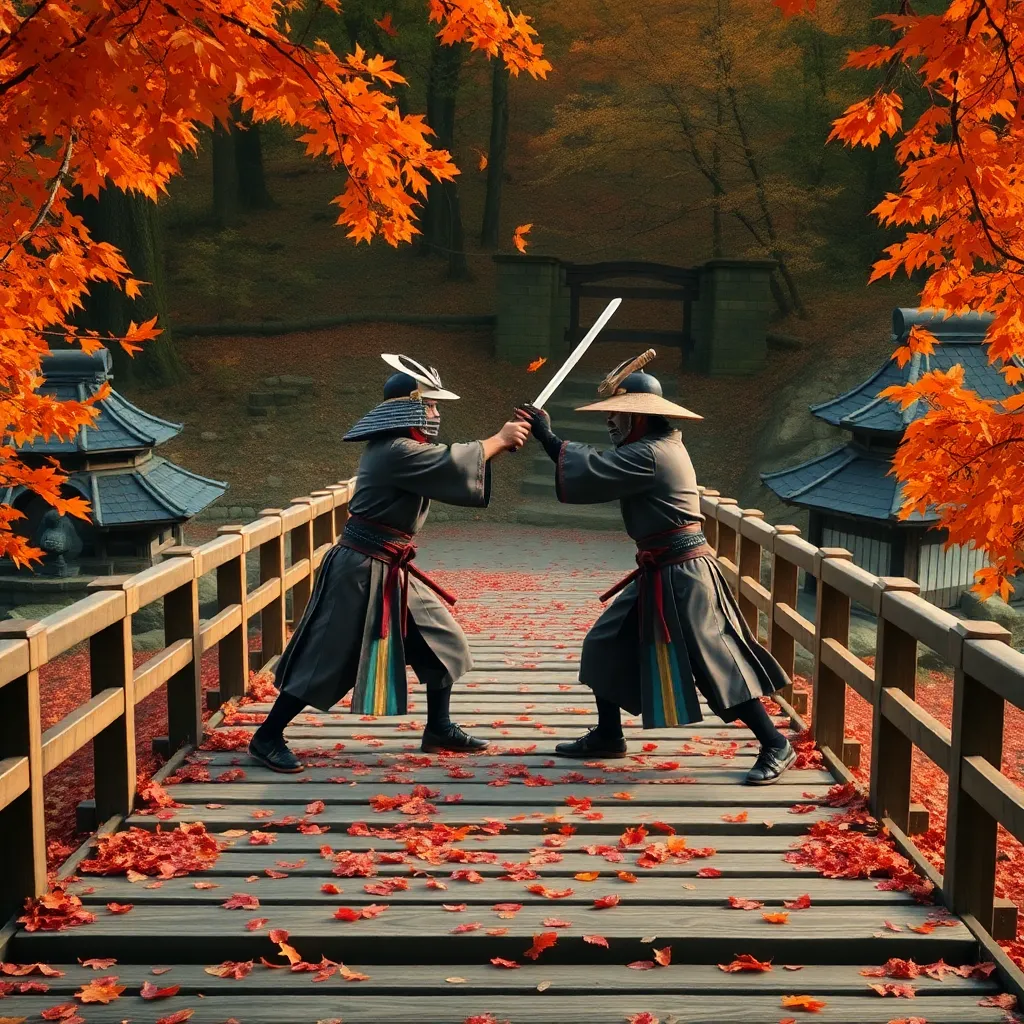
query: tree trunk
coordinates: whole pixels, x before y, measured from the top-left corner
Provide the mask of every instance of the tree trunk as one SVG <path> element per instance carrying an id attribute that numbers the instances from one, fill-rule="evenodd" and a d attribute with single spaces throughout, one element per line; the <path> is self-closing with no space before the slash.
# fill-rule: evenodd
<path id="1" fill-rule="evenodd" d="M 714 174 L 713 188 L 714 192 L 712 214 L 712 255 L 714 259 L 724 256 L 724 248 L 722 222 L 722 199 L 724 192 L 721 182 L 721 158 L 720 145 L 723 122 L 723 108 L 720 88 L 716 88 L 716 133 L 711 156 L 712 167 Z"/>
<path id="2" fill-rule="evenodd" d="M 493 58 L 491 118 L 485 203 L 481 236 L 481 243 L 484 247 L 497 248 L 499 244 L 502 188 L 506 161 L 509 123 L 508 91 L 509 83 L 509 71 L 503 60 L 497 56 Z"/>
<path id="3" fill-rule="evenodd" d="M 236 104 L 232 109 L 233 119 L 232 132 L 237 176 L 239 205 L 245 210 L 268 209 L 276 206 L 267 189 L 263 163 L 260 126 Z"/>
<path id="4" fill-rule="evenodd" d="M 464 248 L 464 237 L 457 183 L 453 182 L 433 182 L 429 187 L 423 222 L 424 237 L 421 252 L 448 255 L 449 274 L 455 277 L 466 276 L 468 272 Z M 461 44 L 450 46 L 442 44 L 435 38 L 433 42 L 430 70 L 428 78 L 427 121 L 439 147 L 450 153 L 453 147 L 456 100 L 462 63 L 467 49 Z"/>
<path id="5" fill-rule="evenodd" d="M 236 160 L 235 148 L 230 130 L 217 121 L 213 130 L 212 147 L 212 167 L 213 171 L 212 194 L 212 217 L 216 226 L 223 229 L 234 226 L 237 221 L 239 191 L 238 168 Z"/>
<path id="6" fill-rule="evenodd" d="M 163 334 L 147 343 L 132 357 L 116 344 L 110 344 L 116 382 L 140 382 L 154 386 L 167 386 L 185 378 L 186 370 L 173 343 L 169 327 L 163 276 L 163 250 L 158 207 L 144 196 L 124 192 L 108 184 L 97 198 L 76 197 L 71 203 L 75 211 L 80 213 L 94 240 L 108 242 L 119 249 L 135 277 L 147 283 L 142 286 L 140 299 L 131 300 L 121 291 L 104 282 L 92 283 L 83 309 L 75 319 L 77 326 L 98 331 L 102 335 L 124 336 L 131 321 L 141 323 L 156 315 Z"/>

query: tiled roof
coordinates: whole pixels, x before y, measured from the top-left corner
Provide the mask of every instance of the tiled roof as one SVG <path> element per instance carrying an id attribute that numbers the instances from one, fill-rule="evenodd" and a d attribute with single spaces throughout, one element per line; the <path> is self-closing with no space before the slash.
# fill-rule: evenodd
<path id="1" fill-rule="evenodd" d="M 926 311 L 897 309 L 894 313 L 894 344 L 905 338 L 914 324 L 925 327 L 940 340 L 932 355 L 917 354 L 902 369 L 891 359 L 859 386 L 838 397 L 810 407 L 812 413 L 829 423 L 847 429 L 898 434 L 926 411 L 917 404 L 901 411 L 897 404 L 877 396 L 888 386 L 914 382 L 931 370 L 947 370 L 958 363 L 964 367 L 964 385 L 984 397 L 999 400 L 1016 394 L 1020 390 L 1007 384 L 996 366 L 988 362 L 987 349 L 981 344 L 991 317 L 973 314 L 938 321 Z"/>
<path id="2" fill-rule="evenodd" d="M 849 443 L 824 455 L 784 470 L 761 474 L 762 481 L 780 498 L 790 504 L 815 510 L 828 511 L 879 521 L 896 522 L 903 499 L 902 487 L 894 476 L 888 475 L 893 451 L 870 451 Z M 938 521 L 937 513 L 925 516 L 915 515 L 906 521 L 924 524 Z"/>
<path id="3" fill-rule="evenodd" d="M 135 406 L 115 390 L 99 404 L 100 411 L 94 426 L 81 428 L 73 443 L 52 438 L 19 448 L 19 452 L 50 455 L 67 454 L 72 452 L 137 451 L 157 446 L 177 435 L 183 425 L 164 420 Z M 64 400 L 83 400 L 92 395 L 111 378 L 109 353 L 104 349 L 90 357 L 79 351 L 57 352 L 43 360 L 44 382 L 39 392 Z"/>
<path id="4" fill-rule="evenodd" d="M 99 526 L 105 527 L 152 522 L 182 522 L 200 512 L 225 493 L 228 484 L 194 474 L 161 457 L 153 457 L 131 472 L 119 473 L 74 473 L 69 479 L 88 495 L 93 504 L 93 520 Z"/>

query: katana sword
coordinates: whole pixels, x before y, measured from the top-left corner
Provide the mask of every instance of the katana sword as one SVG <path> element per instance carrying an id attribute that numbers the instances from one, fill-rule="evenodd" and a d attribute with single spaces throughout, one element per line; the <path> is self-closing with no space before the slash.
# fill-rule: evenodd
<path id="1" fill-rule="evenodd" d="M 551 379 L 532 404 L 536 409 L 542 409 L 545 404 L 579 361 L 622 302 L 622 298 L 618 297 L 611 300 L 583 338 Z M 512 448 L 511 451 L 518 451 L 518 448 Z"/>
<path id="2" fill-rule="evenodd" d="M 532 404 L 536 408 L 541 409 L 576 365 L 622 302 L 622 298 L 613 298 L 608 304 L 584 337 L 562 365 Z"/>

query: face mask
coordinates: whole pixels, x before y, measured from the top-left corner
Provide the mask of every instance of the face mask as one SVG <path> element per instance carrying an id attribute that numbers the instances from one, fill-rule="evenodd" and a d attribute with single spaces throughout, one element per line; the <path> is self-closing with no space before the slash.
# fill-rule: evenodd
<path id="1" fill-rule="evenodd" d="M 429 418 L 424 417 L 425 425 L 421 428 L 424 435 L 431 437 L 437 437 L 439 433 L 440 423 L 440 413 L 438 409 L 437 418 Z"/>
<path id="2" fill-rule="evenodd" d="M 632 427 L 632 415 L 627 413 L 620 413 L 613 416 L 609 419 L 608 426 L 608 430 L 610 438 L 615 446 L 617 447 L 624 443 L 631 431 Z"/>

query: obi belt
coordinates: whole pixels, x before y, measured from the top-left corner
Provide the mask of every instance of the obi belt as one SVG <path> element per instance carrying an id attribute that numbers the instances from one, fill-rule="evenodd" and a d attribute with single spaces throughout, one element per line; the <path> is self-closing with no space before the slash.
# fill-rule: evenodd
<path id="1" fill-rule="evenodd" d="M 643 728 L 668 728 L 701 720 L 697 691 L 689 667 L 683 632 L 679 624 L 680 613 L 669 567 L 714 553 L 702 532 L 680 529 L 649 536 L 637 541 L 636 569 L 600 597 L 604 603 L 636 580 L 639 629 L 640 680 Z M 681 662 L 686 666 L 684 672 L 679 671 Z"/>
<path id="2" fill-rule="evenodd" d="M 371 586 L 363 648 L 352 698 L 351 711 L 360 715 L 386 716 L 406 714 L 408 689 L 403 639 L 407 632 L 409 575 L 415 576 L 450 606 L 454 606 L 456 599 L 412 564 L 417 550 L 410 534 L 352 515 L 346 523 L 339 545 L 352 549 L 382 564 L 384 569 L 380 586 Z"/>

